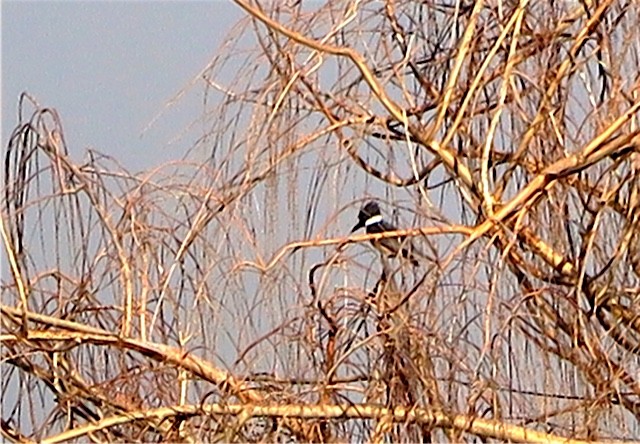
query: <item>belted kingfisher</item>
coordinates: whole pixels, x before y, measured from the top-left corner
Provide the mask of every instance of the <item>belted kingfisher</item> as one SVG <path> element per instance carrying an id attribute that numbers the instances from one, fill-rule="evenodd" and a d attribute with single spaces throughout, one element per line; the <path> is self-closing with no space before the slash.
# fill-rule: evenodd
<path id="1" fill-rule="evenodd" d="M 369 201 L 359 211 L 357 224 L 351 229 L 351 234 L 361 228 L 365 228 L 367 234 L 374 234 L 397 230 L 397 228 L 388 222 L 384 221 L 379 207 L 377 203 L 373 201 Z M 415 257 L 406 247 L 411 245 L 403 235 L 396 237 L 391 237 L 375 240 L 371 240 L 372 245 L 380 252 L 390 257 L 394 257 L 400 255 L 406 259 L 409 259 L 414 266 L 418 266 L 418 262 Z"/>

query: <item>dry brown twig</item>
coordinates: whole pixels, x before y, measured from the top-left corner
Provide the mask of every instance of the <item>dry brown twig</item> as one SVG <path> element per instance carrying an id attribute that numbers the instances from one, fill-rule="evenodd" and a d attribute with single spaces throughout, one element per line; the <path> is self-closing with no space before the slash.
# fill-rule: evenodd
<path id="1" fill-rule="evenodd" d="M 58 115 L 26 96 L 21 98 L 18 124 L 6 146 L 1 234 L 10 272 L 2 281 L 3 435 L 6 439 L 54 442 L 91 438 L 106 441 L 340 441 L 485 440 L 567 442 L 638 439 L 640 419 L 640 191 L 640 78 L 637 73 L 640 6 L 633 2 L 425 2 L 401 1 L 279 5 L 236 0 L 248 17 L 192 85 L 202 85 L 209 104 L 202 117 L 212 129 L 187 159 L 134 176 L 110 158 L 91 152 L 83 162 L 69 155 Z M 398 231 L 376 235 L 347 235 L 360 204 L 373 196 L 380 197 L 386 218 L 399 208 Z M 406 235 L 427 256 L 418 267 L 365 252 L 370 240 Z M 249 40 L 255 47 L 237 48 Z"/>

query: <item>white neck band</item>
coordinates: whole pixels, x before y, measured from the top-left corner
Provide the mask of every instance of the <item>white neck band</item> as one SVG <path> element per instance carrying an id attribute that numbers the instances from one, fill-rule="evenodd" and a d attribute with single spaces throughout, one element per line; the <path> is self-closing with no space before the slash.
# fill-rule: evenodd
<path id="1" fill-rule="evenodd" d="M 375 215 L 366 220 L 365 225 L 365 226 L 369 227 L 368 226 L 381 222 L 383 220 L 382 215 Z"/>

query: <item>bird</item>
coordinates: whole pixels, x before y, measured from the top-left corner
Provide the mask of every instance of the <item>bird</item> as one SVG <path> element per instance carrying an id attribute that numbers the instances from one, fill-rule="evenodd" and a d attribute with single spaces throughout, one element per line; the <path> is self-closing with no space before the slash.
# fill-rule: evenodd
<path id="1" fill-rule="evenodd" d="M 352 228 L 351 233 L 352 233 L 364 227 L 367 234 L 374 234 L 397 230 L 397 227 L 383 219 L 379 205 L 374 201 L 369 201 L 362 206 L 358 214 L 358 223 Z M 411 245 L 404 236 L 398 236 L 371 240 L 371 244 L 384 255 L 391 257 L 396 257 L 400 254 L 404 259 L 409 259 L 414 266 L 419 265 L 416 257 L 406 247 Z"/>

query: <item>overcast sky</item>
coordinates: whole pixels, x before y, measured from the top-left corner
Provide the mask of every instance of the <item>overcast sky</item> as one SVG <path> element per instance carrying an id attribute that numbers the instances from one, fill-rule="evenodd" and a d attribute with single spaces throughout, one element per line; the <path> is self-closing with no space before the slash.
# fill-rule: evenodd
<path id="1" fill-rule="evenodd" d="M 200 94 L 197 88 L 175 107 L 165 110 L 166 104 L 202 70 L 215 53 L 225 35 L 242 16 L 240 8 L 228 1 L 137 2 L 85 1 L 53 2 L 2 1 L 2 143 L 6 147 L 8 136 L 16 124 L 16 105 L 20 93 L 27 90 L 43 106 L 56 108 L 61 115 L 67 141 L 72 157 L 81 159 L 89 147 L 116 157 L 128 169 L 137 171 L 170 159 L 181 158 L 194 140 L 180 136 L 189 123 L 201 113 Z M 160 117 L 146 132 L 147 127 L 159 113 Z"/>

